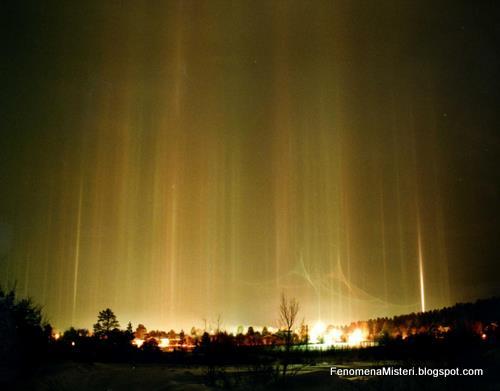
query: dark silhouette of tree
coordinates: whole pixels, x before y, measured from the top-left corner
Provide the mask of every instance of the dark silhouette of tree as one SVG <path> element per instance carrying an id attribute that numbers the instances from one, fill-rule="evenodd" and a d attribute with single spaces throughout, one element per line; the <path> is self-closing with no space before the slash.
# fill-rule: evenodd
<path id="1" fill-rule="evenodd" d="M 139 324 L 137 328 L 136 329 L 135 334 L 134 334 L 136 338 L 141 339 L 145 339 L 147 333 L 147 329 L 146 328 L 143 324 Z"/>
<path id="2" fill-rule="evenodd" d="M 182 347 L 186 342 L 185 334 L 183 330 L 181 330 L 179 334 L 179 343 Z"/>
<path id="3" fill-rule="evenodd" d="M 307 345 L 309 341 L 309 331 L 308 326 L 303 320 L 301 325 L 300 328 L 299 339 L 301 344 L 305 344 L 307 347 Z"/>
<path id="4" fill-rule="evenodd" d="M 253 327 L 251 326 L 249 326 L 247 330 L 246 336 L 246 340 L 248 345 L 254 345 L 255 343 L 255 332 Z"/>
<path id="5" fill-rule="evenodd" d="M 108 336 L 112 330 L 119 328 L 120 326 L 116 316 L 111 309 L 108 308 L 99 312 L 97 322 L 94 326 L 94 334 L 99 337 Z"/>
<path id="6" fill-rule="evenodd" d="M 220 333 L 221 329 L 222 321 L 222 315 L 220 314 L 217 315 L 216 324 L 216 334 Z"/>
<path id="7" fill-rule="evenodd" d="M 0 389 L 9 389 L 8 383 L 14 379 L 17 369 L 21 369 L 38 364 L 43 357 L 47 350 L 52 332 L 51 326 L 43 319 L 41 307 L 33 303 L 31 299 L 16 299 L 15 288 L 5 291 L 0 287 L 0 371 L 2 367 L 13 369 L 3 373 L 0 377 Z"/>
<path id="8" fill-rule="evenodd" d="M 156 339 L 154 338 L 149 338 L 142 344 L 141 349 L 141 350 L 147 354 L 156 354 L 160 353 L 161 349 L 158 347 L 158 343 Z"/>
<path id="9" fill-rule="evenodd" d="M 241 346 L 245 344 L 245 340 L 246 336 L 242 333 L 238 333 L 235 338 L 235 342 L 237 346 Z"/>
<path id="10" fill-rule="evenodd" d="M 200 347 L 202 351 L 207 351 L 210 346 L 211 341 L 210 340 L 210 335 L 207 333 L 209 332 L 204 332 L 201 338 Z"/>
<path id="11" fill-rule="evenodd" d="M 167 334 L 167 339 L 168 337 L 171 341 L 172 340 L 176 339 L 177 335 L 175 331 L 172 328 Z"/>
<path id="12" fill-rule="evenodd" d="M 285 353 L 283 362 L 283 366 L 282 375 L 284 380 L 286 378 L 287 370 L 289 362 L 290 351 L 293 343 L 293 326 L 295 325 L 296 319 L 299 309 L 299 305 L 298 301 L 294 298 L 288 299 L 283 292 L 281 298 L 279 309 L 281 326 L 285 334 Z"/>
<path id="13" fill-rule="evenodd" d="M 87 353 L 89 349 L 90 350 L 94 351 L 93 339 L 89 335 L 89 330 L 85 329 L 76 329 L 73 327 L 71 327 L 65 331 L 57 342 L 56 341 L 59 351 L 64 352 L 68 354 L 75 355 L 82 354 L 83 352 Z"/>
<path id="14" fill-rule="evenodd" d="M 286 333 L 287 337 L 286 345 L 289 347 L 291 346 L 292 338 L 292 332 L 296 319 L 299 310 L 299 306 L 298 302 L 295 298 L 287 299 L 284 292 L 281 297 L 280 308 L 280 318 L 281 326 Z"/>
<path id="15" fill-rule="evenodd" d="M 129 341 L 132 341 L 134 338 L 134 334 L 133 327 L 130 321 L 129 321 L 126 329 L 124 333 L 125 334 L 125 338 Z"/>
<path id="16" fill-rule="evenodd" d="M 68 330 L 64 331 L 63 336 L 62 334 L 61 340 L 66 341 L 70 343 L 77 340 L 81 338 L 85 338 L 89 336 L 89 331 L 86 329 L 75 329 L 74 327 L 70 327 Z"/>

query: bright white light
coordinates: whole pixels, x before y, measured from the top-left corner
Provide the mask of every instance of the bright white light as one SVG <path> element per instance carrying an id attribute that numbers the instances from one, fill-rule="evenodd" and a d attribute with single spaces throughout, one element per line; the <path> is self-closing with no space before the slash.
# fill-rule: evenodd
<path id="1" fill-rule="evenodd" d="M 334 341 L 336 342 L 340 342 L 343 334 L 341 330 L 337 329 L 332 329 L 330 333 L 332 336 Z"/>
<path id="2" fill-rule="evenodd" d="M 167 338 L 161 338 L 160 340 L 160 344 L 159 342 L 158 347 L 163 348 L 167 348 L 169 345 L 169 339 Z"/>
<path id="3" fill-rule="evenodd" d="M 326 327 L 324 323 L 318 320 L 311 330 L 310 335 L 310 342 L 313 343 L 319 343 L 321 339 L 323 339 L 326 329 Z"/>
<path id="4" fill-rule="evenodd" d="M 331 346 L 335 344 L 336 343 L 341 342 L 342 338 L 342 331 L 338 329 L 331 329 L 325 334 L 324 339 L 324 343 L 329 346 Z"/>
<path id="5" fill-rule="evenodd" d="M 359 345 L 364 339 L 363 334 L 361 329 L 355 329 L 348 337 L 348 344 L 352 346 L 353 345 Z"/>
<path id="6" fill-rule="evenodd" d="M 139 348 L 143 345 L 144 341 L 144 340 L 137 338 L 136 338 L 131 342 Z"/>

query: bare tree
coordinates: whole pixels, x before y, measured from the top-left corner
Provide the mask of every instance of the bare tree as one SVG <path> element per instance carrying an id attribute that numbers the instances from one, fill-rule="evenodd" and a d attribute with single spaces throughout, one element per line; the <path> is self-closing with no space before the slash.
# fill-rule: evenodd
<path id="1" fill-rule="evenodd" d="M 288 299 L 283 291 L 281 296 L 280 307 L 279 306 L 280 316 L 280 320 L 281 326 L 284 330 L 285 334 L 285 356 L 283 362 L 283 369 L 282 374 L 284 379 L 286 376 L 289 359 L 289 353 L 291 349 L 293 342 L 293 328 L 296 321 L 297 316 L 299 309 L 299 305 L 298 301 L 294 298 Z"/>
<path id="2" fill-rule="evenodd" d="M 280 317 L 281 327 L 283 327 L 286 333 L 288 342 L 290 343 L 286 345 L 291 345 L 292 338 L 291 338 L 293 327 L 294 326 L 299 309 L 299 302 L 294 298 L 288 299 L 283 292 L 281 296 L 280 307 Z"/>
<path id="3" fill-rule="evenodd" d="M 216 330 L 216 334 L 219 334 L 221 331 L 222 319 L 222 315 L 219 313 L 217 316 L 216 322 L 217 326 Z"/>

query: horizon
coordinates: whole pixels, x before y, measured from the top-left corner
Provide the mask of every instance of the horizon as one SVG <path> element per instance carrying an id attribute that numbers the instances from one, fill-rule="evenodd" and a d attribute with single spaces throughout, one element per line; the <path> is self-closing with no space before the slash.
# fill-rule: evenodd
<path id="1" fill-rule="evenodd" d="M 199 325 L 194 323 L 188 326 L 176 328 L 174 327 L 152 326 L 146 322 L 140 321 L 134 322 L 130 320 L 121 319 L 119 314 L 113 311 L 120 325 L 119 329 L 124 330 L 130 321 L 134 330 L 140 325 L 145 326 L 148 331 L 168 331 L 173 330 L 177 332 L 183 331 L 187 333 L 193 328 L 199 330 L 206 331 L 212 334 L 217 331 L 217 319 L 207 320 L 207 326 L 205 329 L 202 319 Z M 299 309 L 298 317 L 298 321 L 294 329 L 297 330 L 301 327 L 302 323 L 311 328 L 321 323 L 324 327 L 343 328 L 348 327 L 353 324 L 361 322 L 367 322 L 371 320 L 386 318 L 391 319 L 403 316 L 408 316 L 414 314 L 422 314 L 422 311 L 416 311 L 404 313 L 376 316 L 364 319 L 356 319 L 342 323 L 333 323 L 323 319 L 309 320 L 301 318 Z M 283 326 L 280 326 L 279 321 L 267 324 L 251 324 L 241 323 L 234 325 L 225 325 L 222 317 L 219 331 L 236 335 L 238 328 L 242 327 L 245 335 L 247 330 L 250 327 L 257 331 L 261 331 L 264 327 L 274 330 L 278 330 Z M 500 296 L 490 296 L 464 302 L 457 302 L 450 305 L 437 308 L 427 309 L 425 312 L 439 311 L 459 305 L 463 305 L 474 304 L 478 302 L 499 299 Z M 78 329 L 86 329 L 91 332 L 99 312 L 110 307 L 106 307 L 96 312 L 96 316 L 88 327 L 77 325 L 70 325 L 62 328 L 58 328 L 51 324 L 55 331 L 62 332 L 71 328 Z M 50 324 L 50 318 L 46 319 Z"/>

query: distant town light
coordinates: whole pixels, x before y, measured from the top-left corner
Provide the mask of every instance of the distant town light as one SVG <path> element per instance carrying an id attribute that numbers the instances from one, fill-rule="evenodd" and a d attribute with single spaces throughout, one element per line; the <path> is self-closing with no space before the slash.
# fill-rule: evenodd
<path id="1" fill-rule="evenodd" d="M 326 327 L 324 323 L 320 321 L 317 321 L 311 330 L 310 335 L 310 342 L 313 343 L 320 343 L 320 341 L 324 336 L 326 329 Z"/>
<path id="2" fill-rule="evenodd" d="M 143 345 L 144 341 L 144 340 L 137 338 L 136 338 L 131 342 L 139 348 Z"/>
<path id="3" fill-rule="evenodd" d="M 349 345 L 353 346 L 361 344 L 361 341 L 362 343 L 364 339 L 362 330 L 358 328 L 359 329 L 356 329 L 349 335 L 347 340 L 348 344 Z"/>
<path id="4" fill-rule="evenodd" d="M 342 338 L 343 335 L 341 330 L 335 328 L 330 330 L 325 334 L 324 339 L 324 343 L 329 346 L 331 346 L 335 344 L 336 343 L 341 342 Z"/>
<path id="5" fill-rule="evenodd" d="M 169 338 L 160 338 L 160 343 L 159 341 L 158 347 L 163 348 L 167 348 L 169 345 Z"/>

